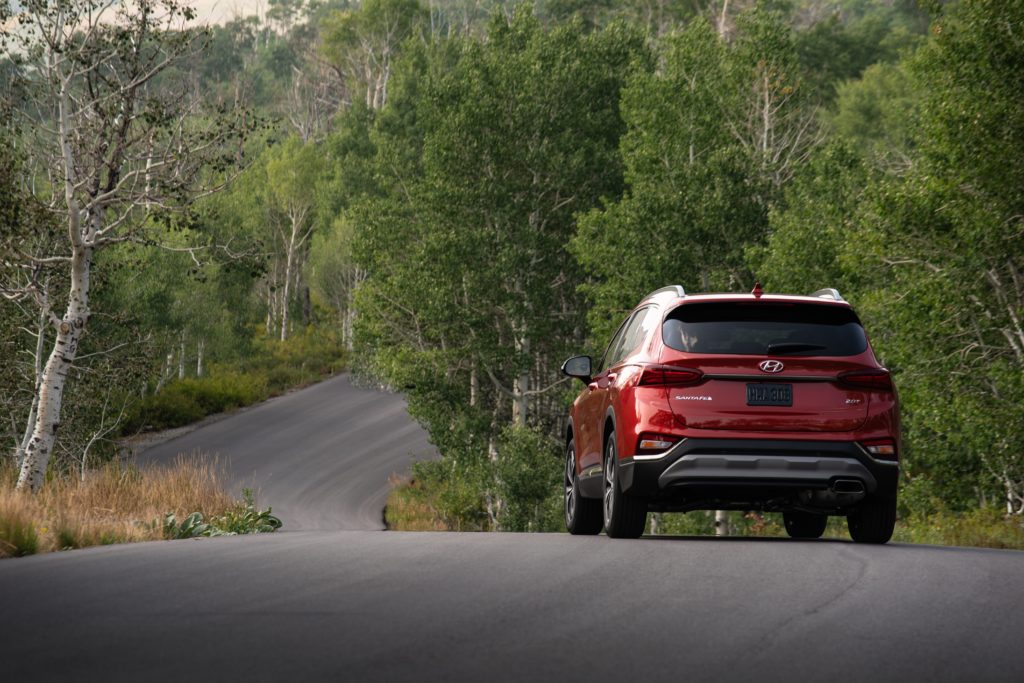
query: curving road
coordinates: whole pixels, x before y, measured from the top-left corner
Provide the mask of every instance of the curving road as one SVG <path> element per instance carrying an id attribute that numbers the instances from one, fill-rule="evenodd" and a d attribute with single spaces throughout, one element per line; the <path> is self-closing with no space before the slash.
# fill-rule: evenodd
<path id="1" fill-rule="evenodd" d="M 300 391 L 281 396 L 144 451 L 136 459 L 143 464 L 170 462 L 180 454 L 203 453 L 217 456 L 227 467 L 231 489 L 239 493 L 244 486 L 255 489 L 259 503 L 270 505 L 289 530 L 331 529 L 376 530 L 384 529 L 382 513 L 389 488 L 388 476 L 407 472 L 411 461 L 438 457 L 423 429 L 406 416 L 404 400 L 398 395 L 354 387 L 345 374 Z"/>
<path id="2" fill-rule="evenodd" d="M 916 546 L 865 547 L 842 541 L 646 538 L 635 541 L 550 535 L 405 533 L 369 531 L 284 531 L 276 534 L 99 548 L 0 562 L 0 669 L 3 681 L 93 680 L 586 681 L 638 680 L 691 681 L 1019 681 L 1024 670 L 1024 650 L 1019 643 L 1024 611 L 1024 553 Z M 341 378 L 222 421 L 180 440 L 178 446 L 228 452 L 236 481 L 255 483 L 291 526 L 362 525 L 380 518 L 366 511 L 369 500 L 380 501 L 380 478 L 409 454 L 360 450 L 367 435 L 402 434 L 417 442 L 400 412 L 369 429 L 399 398 L 354 391 Z M 288 434 L 289 456 L 317 462 L 306 478 L 281 475 L 272 435 L 295 421 L 297 409 L 310 422 Z M 177 447 L 167 444 L 146 458 L 166 458 Z M 307 398 L 324 411 L 301 409 Z"/>

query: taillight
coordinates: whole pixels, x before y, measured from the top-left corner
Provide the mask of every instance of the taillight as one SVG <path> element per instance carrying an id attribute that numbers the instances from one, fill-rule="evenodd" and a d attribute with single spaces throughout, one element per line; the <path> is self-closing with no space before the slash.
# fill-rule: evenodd
<path id="1" fill-rule="evenodd" d="M 698 370 L 674 366 L 662 365 L 649 365 L 644 368 L 637 385 L 644 386 L 682 386 L 696 384 L 702 380 L 704 374 Z"/>
<path id="2" fill-rule="evenodd" d="M 880 369 L 872 369 L 870 370 L 860 370 L 841 373 L 838 377 L 839 384 L 857 388 L 891 391 L 893 387 L 890 373 L 886 370 Z"/>
<path id="3" fill-rule="evenodd" d="M 897 456 L 895 442 L 891 439 L 881 439 L 861 442 L 865 449 L 874 456 L 884 459 L 890 459 L 894 460 Z"/>

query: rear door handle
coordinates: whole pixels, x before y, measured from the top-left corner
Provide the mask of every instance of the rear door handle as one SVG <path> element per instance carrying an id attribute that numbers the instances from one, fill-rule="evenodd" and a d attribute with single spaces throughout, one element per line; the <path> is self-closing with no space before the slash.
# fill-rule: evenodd
<path id="1" fill-rule="evenodd" d="M 613 382 L 616 378 L 617 377 L 617 373 L 608 373 L 607 378 L 609 383 Z"/>

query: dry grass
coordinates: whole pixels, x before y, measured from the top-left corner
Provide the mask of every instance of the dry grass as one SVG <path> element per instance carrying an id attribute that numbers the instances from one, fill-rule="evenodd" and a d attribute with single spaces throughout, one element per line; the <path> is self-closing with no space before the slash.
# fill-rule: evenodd
<path id="1" fill-rule="evenodd" d="M 169 512 L 181 517 L 198 510 L 206 517 L 224 514 L 238 505 L 224 490 L 222 470 L 215 461 L 195 455 L 179 458 L 172 467 L 139 469 L 112 464 L 88 474 L 84 482 L 77 479 L 55 479 L 47 482 L 41 491 L 34 495 L 13 490 L 13 473 L 6 471 L 0 477 L 0 557 L 17 556 L 97 545 L 162 539 L 164 535 L 163 520 Z"/>
<path id="2" fill-rule="evenodd" d="M 388 529 L 399 531 L 447 531 L 451 528 L 446 524 L 439 513 L 413 484 L 407 480 L 392 475 L 388 480 L 392 487 L 389 493 L 385 509 L 385 519 Z"/>

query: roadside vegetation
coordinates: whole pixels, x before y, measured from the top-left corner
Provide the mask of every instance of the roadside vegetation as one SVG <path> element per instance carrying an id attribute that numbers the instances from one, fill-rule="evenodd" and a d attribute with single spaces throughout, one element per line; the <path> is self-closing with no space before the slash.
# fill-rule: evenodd
<path id="1" fill-rule="evenodd" d="M 0 557 L 16 557 L 100 545 L 217 535 L 271 532 L 282 526 L 270 509 L 258 510 L 251 492 L 245 492 L 241 500 L 236 500 L 224 490 L 221 471 L 215 460 L 198 457 L 179 458 L 173 466 L 141 469 L 110 463 L 100 469 L 89 471 L 84 478 L 50 478 L 36 494 L 13 490 L 12 481 L 17 474 L 6 467 L 0 474 Z"/>
<path id="2" fill-rule="evenodd" d="M 312 330 L 283 342 L 276 340 L 258 340 L 253 355 L 234 363 L 213 365 L 206 376 L 171 380 L 161 389 L 131 404 L 120 422 L 119 434 L 130 437 L 140 432 L 167 429 L 191 424 L 207 416 L 254 404 L 307 385 L 345 370 L 346 355 L 336 335 L 329 330 Z"/>
<path id="3" fill-rule="evenodd" d="M 577 389 L 557 372 L 566 356 L 597 355 L 628 307 L 649 291 L 676 282 L 691 291 L 749 291 L 757 279 L 768 292 L 807 292 L 833 285 L 858 309 L 901 391 L 906 438 L 901 481 L 900 538 L 1013 545 L 1024 513 L 1024 126 L 1024 49 L 1015 28 L 1024 24 L 1023 1 L 828 0 L 562 3 L 281 0 L 264 14 L 205 29 L 189 28 L 190 11 L 173 0 L 145 0 L 116 7 L 124 32 L 96 25 L 88 45 L 80 40 L 94 2 L 3 2 L 0 83 L 0 439 L 19 490 L 37 490 L 104 465 L 120 435 L 179 425 L 273 395 L 347 366 L 360 381 L 405 390 L 410 411 L 443 455 L 440 463 L 422 463 L 393 492 L 388 514 L 396 527 L 539 531 L 560 529 L 562 428 L 566 408 Z M 777 523 L 730 515 L 732 533 L 770 533 Z M 18 13 L 54 23 L 54 32 L 16 31 Z M 692 514 L 662 527 L 708 531 Z M 144 77 L 137 89 L 114 84 Z"/>

